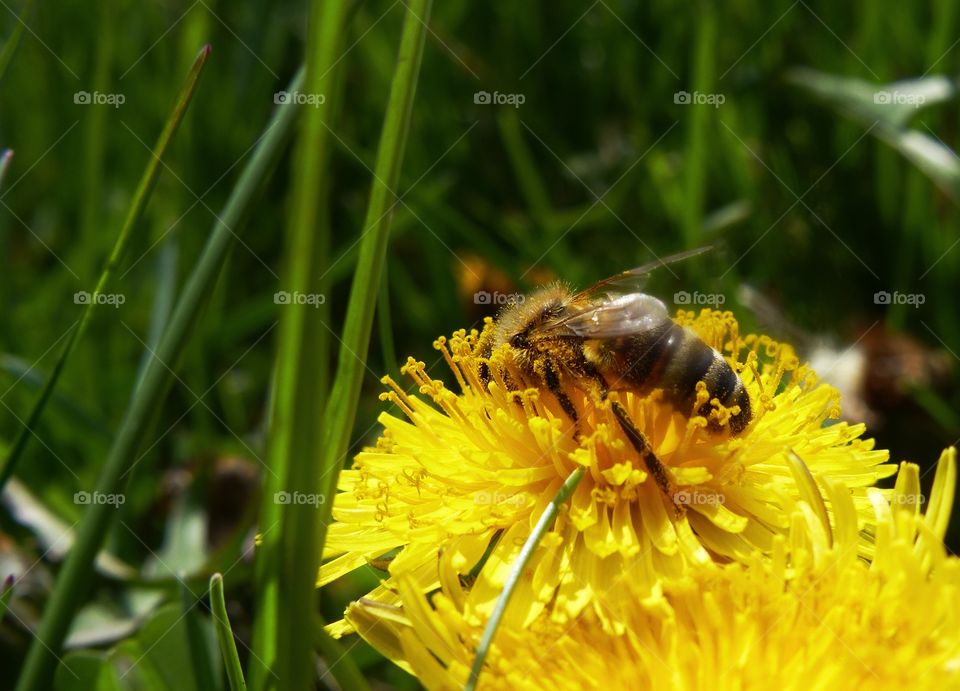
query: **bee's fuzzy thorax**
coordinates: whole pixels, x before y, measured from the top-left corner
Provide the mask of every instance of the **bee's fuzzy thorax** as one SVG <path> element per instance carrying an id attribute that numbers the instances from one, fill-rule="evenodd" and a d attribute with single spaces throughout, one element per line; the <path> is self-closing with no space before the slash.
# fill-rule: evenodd
<path id="1" fill-rule="evenodd" d="M 561 282 L 554 282 L 535 291 L 518 302 L 505 306 L 499 313 L 495 322 L 495 331 L 492 345 L 496 347 L 503 343 L 508 343 L 510 338 L 542 320 L 542 315 L 547 308 L 565 303 L 571 297 L 571 290 L 569 286 Z"/>

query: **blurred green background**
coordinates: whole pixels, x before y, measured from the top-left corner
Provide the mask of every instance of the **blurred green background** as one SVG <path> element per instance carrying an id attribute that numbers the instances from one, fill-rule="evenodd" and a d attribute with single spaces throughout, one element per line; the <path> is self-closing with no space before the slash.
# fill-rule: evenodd
<path id="1" fill-rule="evenodd" d="M 376 439 L 379 379 L 411 354 L 446 379 L 431 340 L 494 313 L 501 297 L 558 277 L 579 286 L 661 255 L 709 244 L 714 251 L 657 276 L 651 288 L 674 308 L 673 293 L 719 295 L 745 326 L 793 341 L 848 393 L 850 418 L 867 420 L 879 446 L 929 469 L 942 449 L 960 438 L 958 293 L 960 165 L 954 151 L 960 119 L 954 78 L 960 67 L 960 7 L 955 3 L 674 2 L 626 0 L 473 3 L 463 0 L 434 6 L 400 186 L 388 265 L 355 433 L 355 449 Z M 184 74 L 202 44 L 211 43 L 213 54 L 114 287 L 125 303 L 98 310 L 35 434 L 0 511 L 0 575 L 16 574 L 18 596 L 0 628 L 0 667 L 5 677 L 17 670 L 68 540 L 62 536 L 82 515 L 74 493 L 91 489 L 144 361 L 250 149 L 302 58 L 305 5 L 291 2 L 40 3 L 0 2 L 0 146 L 16 152 L 0 193 L 0 449 L 13 440 L 80 309 L 74 295 L 94 285 Z M 288 152 L 246 224 L 148 441 L 107 548 L 117 563 L 101 560 L 91 601 L 76 624 L 70 647 L 116 647 L 120 655 L 149 650 L 156 607 L 178 598 L 176 574 L 201 585 L 216 568 L 227 572 L 229 612 L 241 641 L 250 634 L 251 556 L 278 309 L 274 302 L 291 179 Z M 345 101 L 335 133 L 331 331 L 339 333 L 398 43 L 402 2 L 357 2 L 343 53 Z M 417 686 L 361 642 L 349 651 L 366 674 L 386 685 Z M 346 601 L 370 588 L 372 576 L 361 573 L 324 591 L 325 618 L 337 619 Z M 120 105 L 76 102 L 78 92 L 123 97 Z M 146 656 L 160 668 L 169 650 L 160 643 Z"/>

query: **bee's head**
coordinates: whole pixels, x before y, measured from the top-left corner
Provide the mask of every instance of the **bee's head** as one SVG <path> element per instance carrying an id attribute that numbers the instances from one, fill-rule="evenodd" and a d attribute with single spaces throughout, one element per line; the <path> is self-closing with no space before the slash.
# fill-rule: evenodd
<path id="1" fill-rule="evenodd" d="M 529 333 L 527 329 L 525 331 L 515 334 L 509 338 L 508 342 L 511 347 L 518 349 L 525 349 L 529 347 Z"/>
<path id="2" fill-rule="evenodd" d="M 540 289 L 522 300 L 506 307 L 496 318 L 496 335 L 494 341 L 494 346 L 505 344 L 522 354 L 530 353 L 543 343 L 543 339 L 538 337 L 541 327 L 562 315 L 568 302 L 569 290 L 561 285 L 554 284 Z"/>

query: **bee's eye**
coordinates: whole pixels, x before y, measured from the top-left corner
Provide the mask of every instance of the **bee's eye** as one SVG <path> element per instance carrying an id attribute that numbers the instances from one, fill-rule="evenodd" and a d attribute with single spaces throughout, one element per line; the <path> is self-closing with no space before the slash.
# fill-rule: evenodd
<path id="1" fill-rule="evenodd" d="M 509 342 L 512 347 L 520 349 L 528 346 L 528 341 L 526 335 L 523 333 L 518 333 L 510 338 Z"/>

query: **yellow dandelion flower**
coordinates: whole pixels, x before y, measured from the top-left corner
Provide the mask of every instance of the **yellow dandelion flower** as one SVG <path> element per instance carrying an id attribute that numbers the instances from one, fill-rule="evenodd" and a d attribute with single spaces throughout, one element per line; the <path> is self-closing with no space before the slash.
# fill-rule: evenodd
<path id="1" fill-rule="evenodd" d="M 478 687 L 494 689 L 591 688 L 600 683 L 612 689 L 821 689 L 960 688 L 960 559 L 947 553 L 941 541 L 949 521 L 956 481 L 955 449 L 942 454 L 926 514 L 922 516 L 918 466 L 904 463 L 893 495 L 868 492 L 875 514 L 875 557 L 870 561 L 859 558 L 858 517 L 850 492 L 839 482 L 823 480 L 824 491 L 833 506 L 834 522 L 823 524 L 817 507 L 802 499 L 794 504 L 789 534 L 775 536 L 769 558 L 756 553 L 748 563 L 711 564 L 664 583 L 662 596 L 650 599 L 625 572 L 625 588 L 635 596 L 624 614 L 622 633 L 611 635 L 590 609 L 566 625 L 544 616 L 526 626 L 501 625 L 487 659 Z M 360 600 L 347 611 L 347 618 L 373 645 L 433 689 L 463 689 L 483 630 L 484 598 L 479 601 L 457 581 L 444 580 L 441 590 L 427 596 L 414 575 L 403 573 L 396 580 L 401 607 Z"/>
<path id="2" fill-rule="evenodd" d="M 699 315 L 682 311 L 675 318 L 723 355 L 739 375 L 751 399 L 752 421 L 740 434 L 717 434 L 707 427 L 713 422 L 724 425 L 731 412 L 714 400 L 709 420 L 665 404 L 661 391 L 613 393 L 649 441 L 677 490 L 671 502 L 648 475 L 646 466 L 616 421 L 608 401 L 597 401 L 576 387 L 565 385 L 565 393 L 581 413 L 577 429 L 551 393 L 529 385 L 508 347 L 484 351 L 494 325 L 488 321 L 483 332 L 461 332 L 435 343 L 452 371 L 460 392 L 427 375 L 424 363 L 409 360 L 403 370 L 418 385 L 419 395 L 408 395 L 393 379 L 385 379 L 391 390 L 383 396 L 401 408 L 406 419 L 382 413 L 383 434 L 376 446 L 359 453 L 352 469 L 341 473 L 319 584 L 323 584 L 388 553 L 394 557 L 389 571 L 434 570 L 439 551 L 447 552 L 458 574 L 467 575 L 498 536 L 516 552 L 547 504 L 573 469 L 585 468 L 584 478 L 535 557 L 523 619 L 533 620 L 548 605 L 559 623 L 576 616 L 600 594 L 608 591 L 616 574 L 629 570 L 641 590 L 655 596 L 663 579 L 715 561 L 748 561 L 756 551 L 771 552 L 775 537 L 789 531 L 792 501 L 802 494 L 789 458 L 799 456 L 812 473 L 842 481 L 852 490 L 860 529 L 870 528 L 872 510 L 866 488 L 895 471 L 886 451 L 874 449 L 872 440 L 861 438 L 865 426 L 831 421 L 839 415 L 839 394 L 800 363 L 792 347 L 761 335 L 741 335 L 732 313 L 704 310 Z M 397 602 L 390 579 L 368 597 L 386 603 Z M 495 578 L 486 595 L 491 609 L 498 593 Z M 493 563 L 485 566 L 505 574 L 510 562 Z M 701 382 L 696 411 L 709 396 Z"/>

